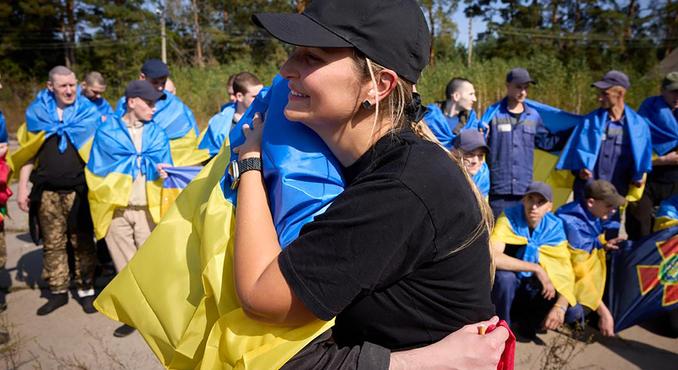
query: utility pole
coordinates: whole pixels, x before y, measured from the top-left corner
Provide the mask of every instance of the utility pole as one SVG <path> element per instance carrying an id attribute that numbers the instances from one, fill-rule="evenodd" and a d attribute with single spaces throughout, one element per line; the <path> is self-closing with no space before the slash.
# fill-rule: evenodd
<path id="1" fill-rule="evenodd" d="M 472 62 L 473 44 L 472 22 L 472 16 L 468 16 L 468 46 L 467 51 L 468 49 L 467 58 L 467 67 L 471 67 Z"/>
<path id="2" fill-rule="evenodd" d="M 161 58 L 164 63 L 167 64 L 166 43 L 166 10 L 165 6 L 163 2 L 161 2 L 159 7 L 157 10 L 160 16 L 161 40 Z"/>

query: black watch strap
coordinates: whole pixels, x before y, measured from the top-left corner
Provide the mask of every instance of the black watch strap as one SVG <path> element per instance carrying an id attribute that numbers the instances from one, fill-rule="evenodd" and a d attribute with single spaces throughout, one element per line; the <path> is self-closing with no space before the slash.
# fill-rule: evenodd
<path id="1" fill-rule="evenodd" d="M 262 162 L 261 158 L 256 157 L 246 158 L 247 159 L 238 160 L 238 166 L 239 174 L 241 175 L 246 172 L 253 170 L 262 171 Z"/>

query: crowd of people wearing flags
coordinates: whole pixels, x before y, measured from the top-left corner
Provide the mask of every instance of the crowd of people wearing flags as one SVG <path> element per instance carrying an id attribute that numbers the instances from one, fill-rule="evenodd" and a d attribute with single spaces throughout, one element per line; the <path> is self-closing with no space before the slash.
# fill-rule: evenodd
<path id="1" fill-rule="evenodd" d="M 532 341 L 541 330 L 592 323 L 607 337 L 665 311 L 676 313 L 678 298 L 678 72 L 671 72 L 662 79 L 659 95 L 646 99 L 636 111 L 623 101 L 632 84 L 624 73 L 612 70 L 594 83 L 600 108 L 581 116 L 527 98 L 530 86 L 537 83 L 525 68 L 514 68 L 506 74 L 506 96 L 479 115 L 473 109 L 477 97 L 471 80 L 454 77 L 445 88 L 445 99 L 424 107 L 412 89 L 427 61 L 428 49 L 417 36 L 395 32 L 411 50 L 382 37 L 386 26 L 360 37 L 378 42 L 378 47 L 348 36 L 322 10 L 332 1 L 317 1 L 306 12 L 324 27 L 314 39 L 294 38 L 273 14 L 256 15 L 254 22 L 282 41 L 299 46 L 268 87 L 246 70 L 224 82 L 230 98 L 210 120 L 201 134 L 192 110 L 169 87 L 170 68 L 160 60 L 148 59 L 113 109 L 103 97 L 106 81 L 99 72 L 89 72 L 79 84 L 73 71 L 60 65 L 49 70 L 47 85 L 27 108 L 24 122 L 16 132 L 19 148 L 8 153 L 8 132 L 0 113 L 0 211 L 5 216 L 10 178 L 18 179 L 17 206 L 28 213 L 32 239 L 43 246 L 43 277 L 49 288 L 48 300 L 36 313 L 45 316 L 67 303 L 72 288 L 85 313 L 99 312 L 124 323 L 113 334 L 123 338 L 138 329 L 164 366 L 216 368 L 221 363 L 242 363 L 255 368 L 377 368 L 431 357 L 440 342 L 452 346 L 477 327 L 500 339 L 499 355 L 508 351 L 514 334 Z M 345 114 L 340 103 L 328 116 L 309 116 L 300 109 L 315 89 L 336 90 L 317 99 L 326 106 L 345 101 L 353 85 L 342 86 L 340 80 L 313 80 L 314 69 L 356 58 L 354 54 L 338 57 L 341 48 L 360 51 L 368 88 L 351 112 L 351 124 L 336 132 L 315 122 Z M 393 91 L 402 92 L 406 126 L 377 135 L 357 123 L 394 107 L 383 100 Z M 101 292 L 94 292 L 95 273 L 112 266 L 118 276 Z M 398 27 L 421 27 L 422 19 L 392 8 Z M 358 17 L 350 5 L 340 6 L 344 23 Z M 410 62 L 390 62 L 386 44 Z M 389 70 L 411 86 L 389 85 Z M 379 244 L 406 245 L 407 249 L 370 249 Z M 0 265 L 5 266 L 4 230 L 0 244 Z M 421 138 L 435 142 L 437 149 L 420 145 Z M 74 272 L 69 270 L 68 248 L 72 250 Z M 507 367 L 511 359 L 495 357 Z M 0 310 L 7 309 L 3 291 Z M 396 171 L 398 187 L 390 181 Z M 320 27 L 302 22 L 297 27 Z M 419 347 L 430 352 L 407 352 Z M 425 183 L 420 176 L 438 179 Z"/>

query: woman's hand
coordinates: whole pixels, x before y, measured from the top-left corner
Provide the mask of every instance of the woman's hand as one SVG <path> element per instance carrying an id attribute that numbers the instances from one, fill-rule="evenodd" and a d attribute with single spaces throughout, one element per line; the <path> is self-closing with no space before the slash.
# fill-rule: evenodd
<path id="1" fill-rule="evenodd" d="M 491 320 L 475 324 L 468 325 L 437 342 L 425 347 L 417 349 L 392 353 L 389 369 L 394 370 L 415 368 L 420 369 L 480 369 L 495 370 L 503 352 L 506 341 L 509 335 L 507 329 L 500 327 L 485 335 L 478 335 L 478 326 L 489 326 L 497 323 L 499 319 L 495 316 Z"/>
<path id="2" fill-rule="evenodd" d="M 241 145 L 233 149 L 239 155 L 239 159 L 256 158 L 261 158 L 261 150 L 262 136 L 264 127 L 264 123 L 261 117 L 260 113 L 255 113 L 251 126 L 243 123 L 242 130 L 245 137 L 245 142 Z"/>

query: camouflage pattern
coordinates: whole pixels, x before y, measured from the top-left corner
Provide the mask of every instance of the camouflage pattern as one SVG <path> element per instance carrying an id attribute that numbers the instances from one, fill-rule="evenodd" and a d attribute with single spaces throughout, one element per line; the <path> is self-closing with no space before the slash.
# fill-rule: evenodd
<path id="1" fill-rule="evenodd" d="M 93 278 L 96 261 L 96 251 L 93 236 L 88 233 L 68 232 L 68 218 L 76 196 L 75 192 L 64 193 L 48 191 L 43 191 L 38 215 L 43 241 L 43 266 L 42 277 L 48 284 L 52 293 L 60 293 L 67 292 L 69 287 L 69 270 L 67 250 L 67 245 L 69 241 L 73 249 L 75 268 L 75 278 L 78 289 L 86 290 L 93 288 Z"/>

